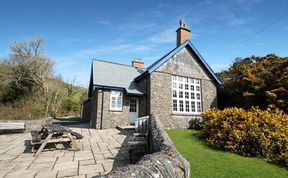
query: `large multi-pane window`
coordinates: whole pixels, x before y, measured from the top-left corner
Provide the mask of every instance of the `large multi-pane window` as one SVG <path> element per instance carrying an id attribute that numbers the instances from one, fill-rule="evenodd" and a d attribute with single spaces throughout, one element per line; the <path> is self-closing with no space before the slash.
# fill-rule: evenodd
<path id="1" fill-rule="evenodd" d="M 175 113 L 179 112 L 180 113 L 198 113 L 202 112 L 201 93 L 201 82 L 199 79 L 195 79 L 186 77 L 172 75 L 172 111 Z"/>
<path id="2" fill-rule="evenodd" d="M 123 101 L 122 95 L 123 95 L 122 91 L 111 91 L 110 100 L 110 109 L 113 110 L 122 110 L 122 99 Z"/>

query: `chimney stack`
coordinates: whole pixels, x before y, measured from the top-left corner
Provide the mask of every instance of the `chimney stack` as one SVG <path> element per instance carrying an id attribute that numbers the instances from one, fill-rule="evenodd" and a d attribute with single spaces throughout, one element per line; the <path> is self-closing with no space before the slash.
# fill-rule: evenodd
<path id="1" fill-rule="evenodd" d="M 140 59 L 134 59 L 132 62 L 132 67 L 139 68 L 144 68 L 144 62 Z"/>
<path id="2" fill-rule="evenodd" d="M 189 40 L 190 36 L 190 31 L 187 27 L 186 29 L 186 26 L 183 20 L 181 18 L 179 24 L 180 25 L 178 29 L 176 30 L 177 34 L 177 47 L 181 45 L 181 44 L 187 40 Z"/>

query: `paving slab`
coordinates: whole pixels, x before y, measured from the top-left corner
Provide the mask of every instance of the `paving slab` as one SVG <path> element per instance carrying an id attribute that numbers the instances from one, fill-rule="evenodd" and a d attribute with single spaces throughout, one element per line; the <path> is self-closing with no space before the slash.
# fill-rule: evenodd
<path id="1" fill-rule="evenodd" d="M 31 139 L 31 133 L 24 133 L 0 135 L 0 143 L 6 143 L 0 145 L 0 177 L 10 178 L 8 177 L 35 178 L 42 178 L 49 177 L 53 178 L 66 177 L 77 178 L 92 177 L 98 175 L 104 175 L 108 173 L 113 169 L 117 167 L 123 166 L 129 163 L 129 157 L 127 145 L 127 142 L 132 139 L 132 135 L 127 132 L 122 132 L 116 129 L 110 129 L 96 130 L 85 125 L 74 125 L 69 128 L 81 134 L 85 137 L 77 141 L 80 146 L 80 151 L 72 151 L 65 149 L 46 149 L 37 156 L 39 157 L 33 157 L 34 153 L 31 153 L 31 147 L 25 145 L 24 143 L 28 143 Z"/>

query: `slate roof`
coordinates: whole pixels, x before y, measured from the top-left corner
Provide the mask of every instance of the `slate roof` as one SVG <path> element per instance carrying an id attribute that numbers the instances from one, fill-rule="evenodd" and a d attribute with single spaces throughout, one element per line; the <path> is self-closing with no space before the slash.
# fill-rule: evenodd
<path id="1" fill-rule="evenodd" d="M 186 47 L 190 48 L 193 53 L 195 54 L 196 58 L 200 63 L 203 67 L 215 81 L 217 85 L 221 85 L 221 81 L 209 66 L 203 58 L 192 44 L 189 39 L 179 46 L 175 48 L 159 59 L 152 64 L 146 69 L 141 69 L 132 67 L 132 66 L 121 64 L 100 60 L 94 59 L 92 63 L 92 67 L 89 90 L 89 95 L 90 97 L 94 88 L 104 88 L 112 90 L 126 90 L 127 94 L 136 95 L 142 95 L 145 93 L 141 89 L 137 83 L 140 79 L 153 72 L 182 49 Z"/>
<path id="2" fill-rule="evenodd" d="M 164 63 L 172 57 L 178 52 L 184 48 L 187 47 L 191 49 L 195 54 L 195 55 L 198 59 L 198 60 L 202 65 L 208 72 L 217 85 L 219 85 L 222 83 L 221 81 L 210 67 L 204 59 L 196 49 L 193 45 L 190 40 L 187 40 L 179 46 L 175 48 L 169 52 L 161 58 L 149 66 L 146 70 L 146 71 L 142 73 L 142 74 L 135 78 L 135 81 L 137 81 L 149 74 L 153 72 L 158 68 Z"/>
<path id="3" fill-rule="evenodd" d="M 138 69 L 131 66 L 116 63 L 105 61 L 94 59 L 92 63 L 92 76 L 93 86 L 97 88 L 105 87 L 106 88 L 112 88 L 125 89 L 127 93 L 128 94 L 137 95 L 141 95 L 145 94 L 143 92 L 136 82 L 134 82 L 134 78 L 135 78 L 143 73 L 145 69 Z"/>

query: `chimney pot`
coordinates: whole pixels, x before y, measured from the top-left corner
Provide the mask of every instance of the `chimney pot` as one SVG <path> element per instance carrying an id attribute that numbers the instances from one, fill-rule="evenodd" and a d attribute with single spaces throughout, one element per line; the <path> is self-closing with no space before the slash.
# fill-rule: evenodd
<path id="1" fill-rule="evenodd" d="M 190 36 L 190 30 L 187 28 L 186 27 L 185 22 L 181 19 L 180 18 L 179 27 L 176 31 L 177 33 L 177 47 L 181 45 L 181 44 L 187 40 L 189 40 Z"/>
<path id="2" fill-rule="evenodd" d="M 144 68 L 144 62 L 140 59 L 133 59 L 132 63 L 132 67 L 139 68 Z"/>

